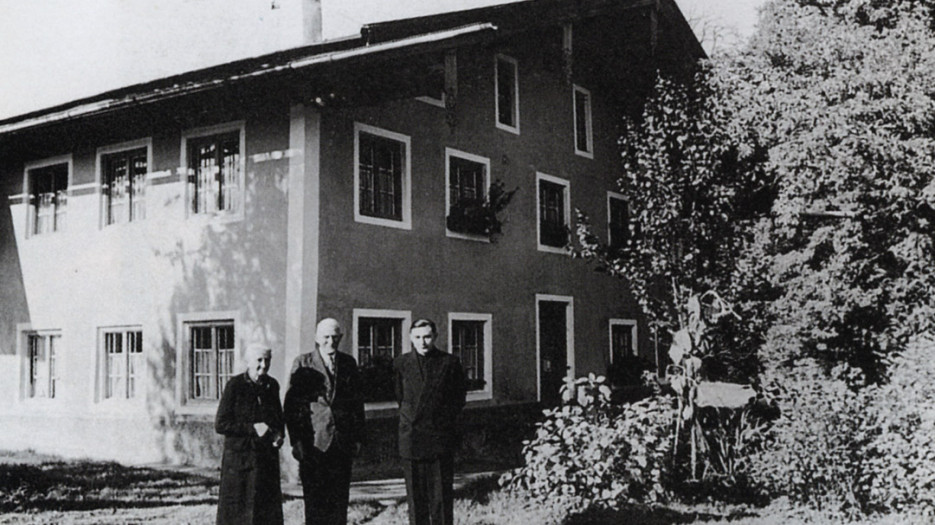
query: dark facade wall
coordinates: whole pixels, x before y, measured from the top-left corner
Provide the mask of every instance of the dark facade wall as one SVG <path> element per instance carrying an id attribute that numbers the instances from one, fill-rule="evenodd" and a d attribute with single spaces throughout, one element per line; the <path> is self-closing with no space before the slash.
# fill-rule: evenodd
<path id="1" fill-rule="evenodd" d="M 576 366 L 578 374 L 605 371 L 608 357 L 608 318 L 636 318 L 638 308 L 622 282 L 594 272 L 590 267 L 565 255 L 537 251 L 536 231 L 536 172 L 541 172 L 571 181 L 571 208 L 580 207 L 591 215 L 598 231 L 606 235 L 606 191 L 615 189 L 616 163 L 616 118 L 610 94 L 592 88 L 596 158 L 588 159 L 574 154 L 572 87 L 562 80 L 560 69 L 550 68 L 536 41 L 522 40 L 493 48 L 478 47 L 458 51 L 457 125 L 451 128 L 446 122 L 444 109 L 411 99 L 379 107 L 323 113 L 320 313 L 340 318 L 350 327 L 353 308 L 411 310 L 413 319 L 430 316 L 439 324 L 441 345 L 446 345 L 448 312 L 492 313 L 494 402 L 524 401 L 536 398 L 535 294 L 574 296 Z M 354 222 L 354 121 L 411 137 L 412 227 L 411 231 Z M 520 187 L 505 213 L 504 235 L 493 244 L 447 237 L 445 231 L 445 147 L 489 158 L 492 180 L 502 179 L 508 188 Z M 507 54 L 519 61 L 520 135 L 497 129 L 494 122 L 493 70 L 495 53 Z"/>

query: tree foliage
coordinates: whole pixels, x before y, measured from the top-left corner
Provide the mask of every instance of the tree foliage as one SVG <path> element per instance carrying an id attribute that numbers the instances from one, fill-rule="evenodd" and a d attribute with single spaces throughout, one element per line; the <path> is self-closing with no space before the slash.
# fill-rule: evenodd
<path id="1" fill-rule="evenodd" d="M 736 87 L 735 93 L 747 101 L 741 117 L 768 148 L 767 170 L 774 175 L 779 187 L 770 218 L 746 256 L 769 260 L 765 273 L 778 294 L 769 307 L 770 321 L 763 356 L 775 363 L 816 356 L 828 369 L 841 362 L 861 368 L 871 382 L 881 379 L 883 356 L 906 343 L 910 335 L 930 329 L 935 275 L 931 267 L 935 213 L 933 118 L 935 111 L 931 90 L 935 76 L 935 46 L 928 3 L 860 0 L 808 1 L 777 0 L 766 5 L 757 36 L 748 52 L 720 65 L 719 78 Z"/>

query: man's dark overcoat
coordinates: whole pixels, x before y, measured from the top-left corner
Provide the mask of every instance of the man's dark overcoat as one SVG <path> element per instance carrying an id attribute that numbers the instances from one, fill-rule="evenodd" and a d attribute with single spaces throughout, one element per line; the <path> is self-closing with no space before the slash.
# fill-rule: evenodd
<path id="1" fill-rule="evenodd" d="M 465 385 L 463 369 L 458 358 L 433 347 L 424 357 L 421 366 L 416 351 L 404 353 L 394 360 L 396 397 L 399 403 L 399 454 L 402 459 L 433 459 L 453 454 L 460 443 L 459 418 L 465 403 Z"/>
<path id="2" fill-rule="evenodd" d="M 357 447 L 364 435 L 364 406 L 356 360 L 343 352 L 335 352 L 335 372 L 333 377 L 327 370 L 318 349 L 298 356 L 294 362 L 284 403 L 285 420 L 293 448 L 300 442 L 305 455 L 300 462 L 300 475 L 302 482 L 307 523 L 344 523 L 346 519 L 352 459 Z"/>
<path id="3" fill-rule="evenodd" d="M 215 424 L 216 431 L 224 436 L 224 443 L 219 494 L 217 521 L 218 525 L 239 524 L 283 524 L 283 519 L 279 461 L 279 449 L 273 446 L 276 438 L 284 435 L 283 414 L 279 396 L 279 385 L 273 377 L 263 376 L 256 383 L 245 373 L 230 378 L 219 403 Z M 263 437 L 257 436 L 254 424 L 259 422 L 266 423 L 270 428 Z"/>

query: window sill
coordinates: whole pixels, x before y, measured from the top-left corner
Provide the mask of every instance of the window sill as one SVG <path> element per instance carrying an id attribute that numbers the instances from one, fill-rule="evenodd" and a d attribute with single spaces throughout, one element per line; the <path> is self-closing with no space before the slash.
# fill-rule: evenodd
<path id="1" fill-rule="evenodd" d="M 467 393 L 466 398 L 466 402 L 487 401 L 492 400 L 492 393 L 489 391 L 472 391 Z"/>
<path id="2" fill-rule="evenodd" d="M 562 248 L 551 246 L 539 244 L 537 246 L 538 251 L 542 252 L 549 253 L 564 255 L 570 255 L 570 251 L 563 247 Z"/>
<path id="3" fill-rule="evenodd" d="M 430 105 L 442 108 L 445 108 L 445 100 L 432 97 L 428 96 L 419 96 L 414 98 L 415 100 Z"/>
<path id="4" fill-rule="evenodd" d="M 575 150 L 575 154 L 579 156 L 593 160 L 594 156 L 593 152 L 591 151 L 586 151 L 580 150 L 576 148 Z"/>
<path id="5" fill-rule="evenodd" d="M 481 234 L 469 234 L 452 231 L 446 228 L 446 237 L 477 242 L 484 243 L 489 243 L 491 242 L 489 237 L 485 235 Z"/>
<path id="6" fill-rule="evenodd" d="M 218 401 L 208 402 L 190 402 L 176 406 L 175 413 L 179 415 L 190 416 L 209 416 L 213 417 L 216 414 L 219 402 Z"/>
<path id="7" fill-rule="evenodd" d="M 520 135 L 520 131 L 518 127 L 514 127 L 503 124 L 498 121 L 496 123 L 496 128 L 516 135 Z"/>
<path id="8" fill-rule="evenodd" d="M 399 221 L 390 219 L 386 219 L 362 215 L 355 213 L 355 222 L 372 225 L 387 227 L 405 230 L 411 230 L 411 222 L 405 219 Z"/>
<path id="9" fill-rule="evenodd" d="M 205 226 L 223 225 L 225 224 L 243 221 L 245 218 L 244 212 L 236 213 L 224 212 L 202 213 L 194 213 L 188 212 L 186 219 L 191 222 Z"/>

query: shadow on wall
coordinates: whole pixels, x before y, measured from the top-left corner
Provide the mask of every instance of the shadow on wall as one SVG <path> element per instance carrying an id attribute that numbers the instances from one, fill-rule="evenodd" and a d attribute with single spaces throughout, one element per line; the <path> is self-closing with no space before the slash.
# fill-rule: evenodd
<path id="1" fill-rule="evenodd" d="M 147 408 L 163 461 L 182 464 L 219 466 L 223 440 L 214 430 L 214 404 L 209 413 L 189 414 L 180 407 L 186 394 L 177 383 L 182 353 L 188 351 L 187 335 L 178 331 L 178 314 L 224 311 L 238 311 L 235 335 L 239 349 L 254 340 L 266 342 L 275 350 L 271 372 L 285 390 L 285 380 L 278 371 L 284 369 L 282 353 L 285 333 L 286 224 L 287 218 L 286 196 L 288 160 L 280 156 L 280 160 L 253 162 L 248 159 L 244 198 L 245 219 L 232 221 L 188 221 L 165 238 L 164 243 L 154 242 L 151 250 L 155 262 L 172 280 L 168 283 L 151 283 L 167 292 L 157 299 L 158 344 L 151 350 L 149 362 L 150 386 Z M 238 358 L 233 373 L 241 373 L 243 369 Z M 167 201 L 166 206 L 179 206 Z"/>
<path id="2" fill-rule="evenodd" d="M 0 344 L 0 354 L 16 354 L 17 323 L 30 323 L 28 304 L 16 236 L 13 225 L 11 208 L 5 203 L 0 208 L 0 299 L 0 342 L 9 342 L 9 344 Z"/>

